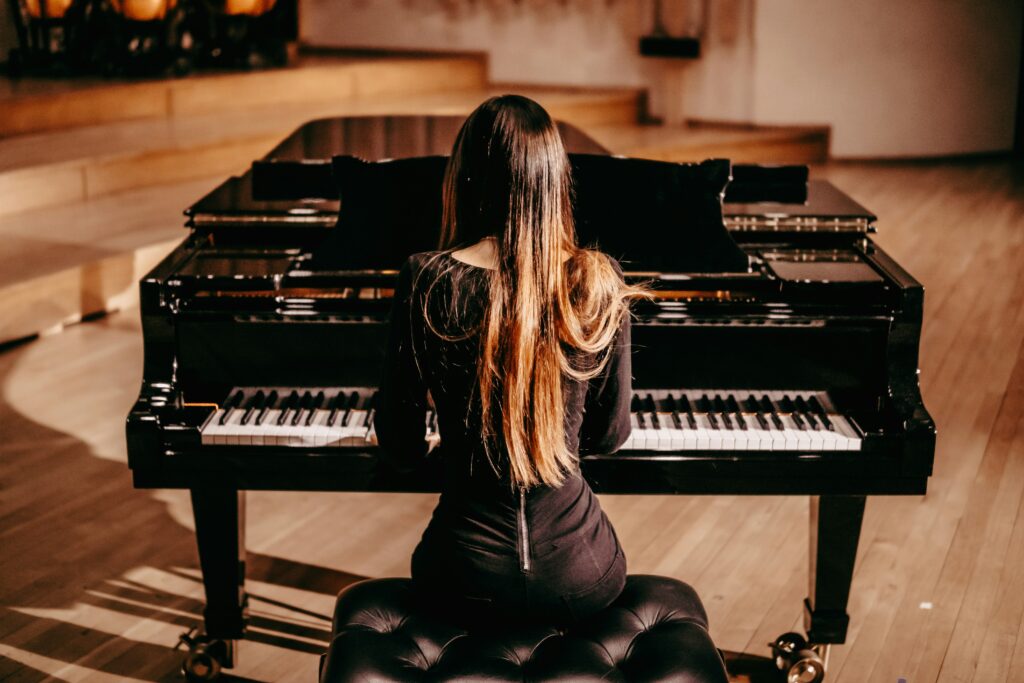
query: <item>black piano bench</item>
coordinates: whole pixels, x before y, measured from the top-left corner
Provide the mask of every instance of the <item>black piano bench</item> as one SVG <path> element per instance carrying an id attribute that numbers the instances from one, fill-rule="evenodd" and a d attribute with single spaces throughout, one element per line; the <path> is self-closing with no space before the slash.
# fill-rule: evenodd
<path id="1" fill-rule="evenodd" d="M 582 624 L 568 629 L 551 626 L 489 626 L 485 629 L 467 630 L 414 606 L 410 580 L 393 578 L 365 580 L 345 588 L 338 597 L 334 617 L 332 642 L 321 662 L 321 683 L 474 681 L 531 683 L 542 681 L 671 681 L 681 683 L 724 683 L 728 680 L 723 661 L 708 633 L 706 612 L 693 588 L 677 580 L 658 576 L 630 575 L 621 595 L 611 606 Z"/>

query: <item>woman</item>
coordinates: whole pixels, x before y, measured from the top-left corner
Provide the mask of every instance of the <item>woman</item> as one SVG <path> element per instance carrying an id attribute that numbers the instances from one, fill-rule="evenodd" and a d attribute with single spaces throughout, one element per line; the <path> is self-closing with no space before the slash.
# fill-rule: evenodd
<path id="1" fill-rule="evenodd" d="M 444 182 L 441 250 L 411 255 L 398 275 L 385 374 L 381 383 L 376 429 L 380 446 L 395 459 L 408 463 L 425 456 L 424 421 L 431 399 L 437 413 L 444 473 L 442 495 L 412 559 L 412 579 L 418 591 L 465 617 L 571 621 L 605 608 L 622 592 L 627 564 L 615 533 L 578 468 L 578 454 L 614 452 L 629 436 L 631 390 L 629 300 L 646 294 L 641 288 L 625 285 L 617 262 L 598 251 L 577 247 L 573 228 L 568 159 L 555 125 L 540 105 L 523 97 L 508 95 L 488 100 L 468 117 L 456 139 Z"/>

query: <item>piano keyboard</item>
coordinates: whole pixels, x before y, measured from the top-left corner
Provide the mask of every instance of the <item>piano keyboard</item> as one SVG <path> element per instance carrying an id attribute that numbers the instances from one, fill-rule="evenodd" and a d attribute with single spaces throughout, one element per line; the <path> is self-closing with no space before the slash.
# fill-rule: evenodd
<path id="1" fill-rule="evenodd" d="M 860 451 L 863 434 L 852 419 L 836 412 L 825 391 L 675 390 L 654 389 L 634 391 L 631 412 L 632 433 L 621 450 L 685 451 Z M 365 387 L 331 388 L 247 387 L 233 389 L 224 404 L 211 414 L 200 429 L 203 445 L 264 445 L 318 447 L 363 447 L 377 445 L 374 427 L 376 391 Z M 424 439 L 438 439 L 437 419 L 433 411 L 427 411 Z"/>

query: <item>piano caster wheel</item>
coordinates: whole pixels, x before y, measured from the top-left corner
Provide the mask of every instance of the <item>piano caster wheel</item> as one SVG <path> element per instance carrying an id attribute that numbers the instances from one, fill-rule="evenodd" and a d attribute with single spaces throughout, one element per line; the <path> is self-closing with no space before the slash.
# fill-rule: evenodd
<path id="1" fill-rule="evenodd" d="M 194 630 L 181 635 L 179 645 L 184 645 L 188 647 L 188 651 L 182 663 L 182 671 L 188 681 L 192 682 L 213 681 L 219 678 L 222 668 L 232 666 L 233 642 L 216 639 L 211 639 L 205 635 L 193 636 Z"/>
<path id="2" fill-rule="evenodd" d="M 809 645 L 804 637 L 797 633 L 790 632 L 779 636 L 774 642 L 770 644 L 773 658 L 778 669 L 786 673 L 786 683 L 822 683 L 825 677 L 828 654 L 828 645 L 816 646 Z"/>

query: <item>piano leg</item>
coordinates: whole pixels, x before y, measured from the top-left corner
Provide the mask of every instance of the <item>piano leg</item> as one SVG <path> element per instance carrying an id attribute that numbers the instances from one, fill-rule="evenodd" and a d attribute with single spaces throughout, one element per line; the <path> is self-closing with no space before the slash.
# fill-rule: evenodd
<path id="1" fill-rule="evenodd" d="M 846 609 L 849 596 L 865 504 L 865 496 L 824 496 L 810 498 L 810 596 L 805 601 L 804 623 L 809 642 L 817 645 L 840 644 L 845 641 L 849 620 Z"/>
<path id="2" fill-rule="evenodd" d="M 205 640 L 223 640 L 226 651 L 220 664 L 226 667 L 233 667 L 233 647 L 230 641 L 243 638 L 246 624 L 245 563 L 245 492 L 223 487 L 192 488 L 191 493 L 200 561 L 206 597 L 206 606 L 204 612 Z"/>

